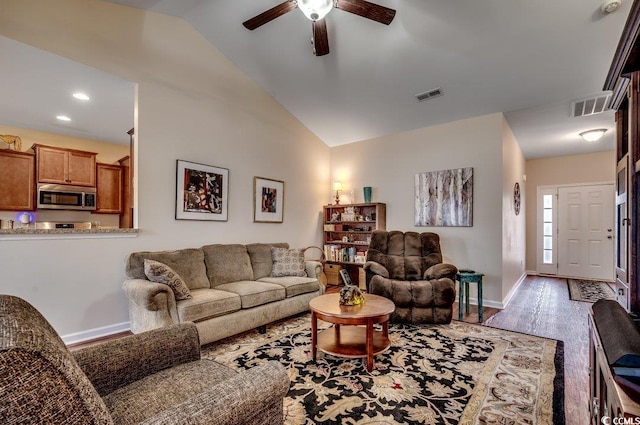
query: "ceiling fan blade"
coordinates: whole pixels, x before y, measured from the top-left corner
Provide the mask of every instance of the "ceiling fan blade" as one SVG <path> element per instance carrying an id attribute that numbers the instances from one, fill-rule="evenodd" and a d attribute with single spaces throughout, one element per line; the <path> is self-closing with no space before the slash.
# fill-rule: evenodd
<path id="1" fill-rule="evenodd" d="M 297 3 L 294 1 L 288 0 L 250 19 L 244 22 L 243 24 L 246 28 L 250 30 L 254 30 L 259 27 L 279 17 L 296 8 L 297 8 Z"/>
<path id="2" fill-rule="evenodd" d="M 329 53 L 329 46 L 327 29 L 325 18 L 317 21 L 312 21 L 313 34 L 314 55 L 318 56 L 322 56 Z"/>
<path id="3" fill-rule="evenodd" d="M 337 0 L 336 4 L 336 8 L 373 20 L 386 25 L 389 25 L 395 17 L 396 11 L 392 9 L 365 1 L 366 0 Z"/>

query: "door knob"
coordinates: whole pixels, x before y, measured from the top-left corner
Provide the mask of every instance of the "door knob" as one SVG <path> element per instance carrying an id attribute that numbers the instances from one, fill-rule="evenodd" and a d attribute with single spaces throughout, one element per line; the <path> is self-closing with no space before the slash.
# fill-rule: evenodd
<path id="1" fill-rule="evenodd" d="M 611 239 L 614 238 L 610 235 L 606 237 L 609 239 Z"/>

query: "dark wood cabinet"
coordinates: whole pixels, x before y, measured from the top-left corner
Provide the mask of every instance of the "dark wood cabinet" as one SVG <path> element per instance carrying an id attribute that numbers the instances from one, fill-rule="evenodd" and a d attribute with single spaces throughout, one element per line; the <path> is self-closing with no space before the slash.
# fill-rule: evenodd
<path id="1" fill-rule="evenodd" d="M 97 204 L 96 213 L 111 214 L 122 214 L 124 209 L 123 204 L 123 167 L 119 165 L 104 164 L 98 163 L 96 166 L 96 178 L 97 184 L 96 188 L 97 192 Z"/>
<path id="2" fill-rule="evenodd" d="M 640 264 L 638 253 L 640 238 L 640 206 L 637 201 L 640 197 L 640 55 L 637 54 L 640 49 L 640 1 L 634 0 L 624 29 L 604 84 L 603 90 L 612 92 L 610 106 L 616 113 L 616 158 L 617 162 L 616 219 L 615 230 L 617 239 L 616 260 L 616 288 L 618 300 L 629 312 L 640 312 L 640 287 L 638 280 L 640 273 Z"/>
<path id="3" fill-rule="evenodd" d="M 65 184 L 70 185 L 96 187 L 96 153 L 36 144 L 32 146 L 36 156 L 36 164 L 37 182 L 42 183 Z"/>
<path id="4" fill-rule="evenodd" d="M 123 212 L 120 217 L 120 222 L 119 224 L 120 228 L 133 228 L 133 194 L 131 174 L 131 160 L 130 156 L 125 156 L 118 161 L 122 168 L 123 172 Z"/>
<path id="5" fill-rule="evenodd" d="M 589 384 L 590 398 L 589 405 L 591 425 L 597 425 L 603 423 L 614 424 L 613 420 L 602 422 L 603 417 L 616 418 L 630 418 L 627 423 L 639 423 L 635 421 L 640 419 L 640 404 L 616 382 L 616 378 L 609 366 L 604 348 L 594 320 L 593 314 L 589 313 Z"/>
<path id="6" fill-rule="evenodd" d="M 30 153 L 7 150 L 0 150 L 0 170 L 2 170 L 0 178 L 0 210 L 17 210 L 19 211 L 35 209 L 35 159 L 34 155 Z"/>

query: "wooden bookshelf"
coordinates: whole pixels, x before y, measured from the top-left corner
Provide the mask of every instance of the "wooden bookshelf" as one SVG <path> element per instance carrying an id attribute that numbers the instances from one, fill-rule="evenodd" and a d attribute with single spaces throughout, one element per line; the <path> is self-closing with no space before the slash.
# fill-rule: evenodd
<path id="1" fill-rule="evenodd" d="M 338 271 L 342 268 L 347 268 L 353 282 L 359 282 L 360 278 L 359 270 L 365 262 L 366 254 L 373 230 L 386 230 L 386 203 L 359 203 L 357 204 L 341 204 L 327 205 L 323 207 L 323 246 L 325 253 L 326 262 L 331 265 L 331 270 Z M 329 284 L 342 284 L 339 274 L 327 273 Z"/>

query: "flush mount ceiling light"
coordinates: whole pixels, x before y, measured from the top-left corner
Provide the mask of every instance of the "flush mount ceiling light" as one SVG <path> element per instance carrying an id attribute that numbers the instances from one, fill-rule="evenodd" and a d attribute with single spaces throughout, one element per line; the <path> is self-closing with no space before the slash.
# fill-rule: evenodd
<path id="1" fill-rule="evenodd" d="M 67 122 L 71 121 L 71 118 L 65 115 L 57 115 L 56 117 L 58 120 Z"/>
<path id="2" fill-rule="evenodd" d="M 602 13 L 607 14 L 611 13 L 617 10 L 620 6 L 622 2 L 622 0 L 605 0 L 601 7 L 601 9 Z"/>
<path id="3" fill-rule="evenodd" d="M 589 142 L 593 142 L 597 141 L 604 135 L 607 130 L 608 129 L 592 129 L 594 130 L 590 130 L 579 133 L 579 134 L 585 141 Z"/>
<path id="4" fill-rule="evenodd" d="M 90 97 L 86 94 L 82 92 L 75 92 L 77 93 L 73 93 L 73 97 L 79 100 L 87 101 L 90 100 Z"/>
<path id="5" fill-rule="evenodd" d="M 329 12 L 333 6 L 333 0 L 297 0 L 298 7 L 308 19 L 312 21 L 316 21 L 324 18 Z"/>

